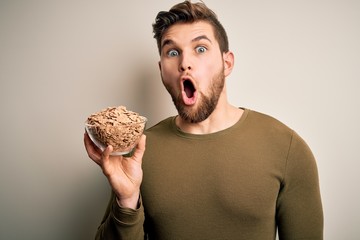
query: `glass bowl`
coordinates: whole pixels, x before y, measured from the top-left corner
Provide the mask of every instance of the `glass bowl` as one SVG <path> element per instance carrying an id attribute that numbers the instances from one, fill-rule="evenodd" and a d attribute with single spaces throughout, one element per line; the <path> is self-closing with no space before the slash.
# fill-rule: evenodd
<path id="1" fill-rule="evenodd" d="M 148 118 L 142 117 L 141 121 L 128 123 L 102 124 L 89 124 L 86 120 L 85 125 L 85 129 L 88 135 L 94 144 L 102 151 L 109 145 L 112 145 L 113 150 L 109 155 L 125 155 L 131 153 L 135 147 L 138 143 L 142 134 L 143 134 L 147 120 Z"/>

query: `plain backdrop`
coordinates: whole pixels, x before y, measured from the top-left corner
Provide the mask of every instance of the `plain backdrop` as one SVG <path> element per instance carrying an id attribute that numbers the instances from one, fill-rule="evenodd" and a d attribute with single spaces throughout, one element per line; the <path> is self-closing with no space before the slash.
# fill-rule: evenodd
<path id="1" fill-rule="evenodd" d="M 157 62 L 159 58 L 151 26 L 158 11 L 167 10 L 177 2 L 171 0 L 149 1 L 41 0 L 0 0 L 0 104 L 1 108 L 0 129 L 0 239 L 9 240 L 29 239 L 46 240 L 92 239 L 104 212 L 110 193 L 109 185 L 99 168 L 87 157 L 83 144 L 84 122 L 89 114 L 109 106 L 123 105 L 148 117 L 150 126 L 167 116 L 176 114 L 170 98 L 161 83 Z M 224 1 L 206 0 L 206 4 L 216 12 L 228 32 L 231 50 L 235 53 L 235 69 L 227 81 L 229 98 L 234 105 L 260 111 L 275 117 L 294 129 L 307 141 L 317 159 L 325 219 L 325 240 L 354 240 L 360 238 L 360 190 L 359 185 L 360 152 L 360 115 L 359 111 L 360 103 L 360 0 L 320 0 L 288 1 L 284 0 Z"/>

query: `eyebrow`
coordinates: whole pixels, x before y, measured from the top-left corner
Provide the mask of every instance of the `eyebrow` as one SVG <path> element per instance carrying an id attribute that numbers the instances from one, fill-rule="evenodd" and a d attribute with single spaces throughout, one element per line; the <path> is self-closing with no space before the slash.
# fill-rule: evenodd
<path id="1" fill-rule="evenodd" d="M 161 46 L 161 50 L 164 46 L 174 44 L 174 41 L 169 39 L 165 39 L 162 44 Z"/>
<path id="2" fill-rule="evenodd" d="M 194 42 L 199 41 L 204 39 L 205 40 L 210 41 L 208 42 L 212 43 L 210 39 L 205 35 L 201 35 L 197 37 L 192 40 L 192 42 Z"/>
<path id="3" fill-rule="evenodd" d="M 209 41 L 211 43 L 213 42 L 205 35 L 201 35 L 197 37 L 194 38 L 194 40 L 193 38 L 191 42 L 196 42 L 204 39 L 205 40 Z M 170 39 L 165 39 L 162 44 L 161 47 L 162 48 L 167 45 L 171 45 L 174 44 L 174 41 Z"/>

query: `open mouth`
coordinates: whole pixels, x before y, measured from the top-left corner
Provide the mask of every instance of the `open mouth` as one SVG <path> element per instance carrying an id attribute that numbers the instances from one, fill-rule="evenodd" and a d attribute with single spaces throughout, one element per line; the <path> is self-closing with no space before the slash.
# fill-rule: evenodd
<path id="1" fill-rule="evenodd" d="M 192 98 L 194 96 L 195 88 L 191 81 L 190 80 L 186 80 L 183 82 L 184 90 L 185 92 L 187 97 L 190 98 Z"/>
<path id="2" fill-rule="evenodd" d="M 182 97 L 184 104 L 189 106 L 195 104 L 197 97 L 197 92 L 195 86 L 191 80 L 189 79 L 184 79 L 183 84 L 183 88 Z"/>

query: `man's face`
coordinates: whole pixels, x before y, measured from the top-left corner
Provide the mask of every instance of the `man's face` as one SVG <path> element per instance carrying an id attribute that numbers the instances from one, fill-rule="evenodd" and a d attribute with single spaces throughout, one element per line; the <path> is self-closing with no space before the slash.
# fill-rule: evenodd
<path id="1" fill-rule="evenodd" d="M 170 94 L 181 118 L 189 122 L 200 122 L 206 119 L 213 111 L 223 90 L 225 78 L 224 71 L 224 62 L 223 55 L 220 51 L 218 43 L 214 35 L 212 26 L 208 22 L 201 21 L 193 23 L 179 23 L 172 26 L 163 34 L 162 43 L 161 56 L 159 64 L 162 80 L 164 85 Z"/>

